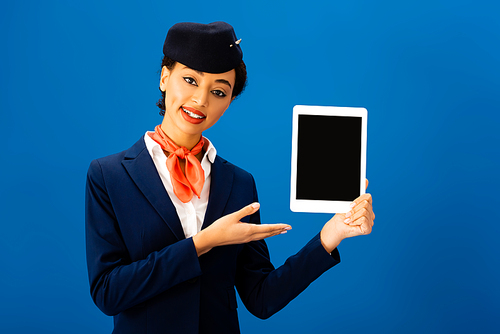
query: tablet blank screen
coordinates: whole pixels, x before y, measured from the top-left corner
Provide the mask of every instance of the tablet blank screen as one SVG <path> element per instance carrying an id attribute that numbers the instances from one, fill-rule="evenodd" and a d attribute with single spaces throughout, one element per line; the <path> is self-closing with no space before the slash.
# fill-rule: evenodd
<path id="1" fill-rule="evenodd" d="M 351 201 L 360 196 L 361 150 L 362 117 L 338 116 L 298 115 L 297 171 L 296 199 L 318 200 Z"/>

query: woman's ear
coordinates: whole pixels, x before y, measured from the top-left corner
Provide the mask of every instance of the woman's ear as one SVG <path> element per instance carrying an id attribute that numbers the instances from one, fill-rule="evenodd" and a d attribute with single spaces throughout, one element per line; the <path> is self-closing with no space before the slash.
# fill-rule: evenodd
<path id="1" fill-rule="evenodd" d="M 162 92 L 165 92 L 166 90 L 167 83 L 171 72 L 166 66 L 163 66 L 162 68 L 159 87 Z"/>

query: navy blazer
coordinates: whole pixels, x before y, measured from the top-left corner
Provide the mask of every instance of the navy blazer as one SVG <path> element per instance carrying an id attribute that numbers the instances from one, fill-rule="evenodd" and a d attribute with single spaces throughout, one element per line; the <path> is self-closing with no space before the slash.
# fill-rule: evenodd
<path id="1" fill-rule="evenodd" d="M 142 138 L 129 149 L 120 153 L 92 161 L 87 175 L 86 198 L 86 251 L 91 295 L 95 303 L 105 314 L 114 316 L 114 333 L 239 333 L 235 287 L 248 310 L 258 318 L 267 318 L 284 307 L 315 279 L 340 261 L 337 249 L 330 256 L 321 245 L 318 234 L 301 250 L 276 270 L 271 263 L 265 240 L 242 244 L 217 247 L 198 257 L 191 237 L 186 239 L 179 219 Z M 250 174 L 217 156 L 212 166 L 210 194 L 203 229 L 219 218 L 258 200 L 254 179 Z M 260 216 L 258 211 L 245 219 L 251 223 L 260 224 Z"/>

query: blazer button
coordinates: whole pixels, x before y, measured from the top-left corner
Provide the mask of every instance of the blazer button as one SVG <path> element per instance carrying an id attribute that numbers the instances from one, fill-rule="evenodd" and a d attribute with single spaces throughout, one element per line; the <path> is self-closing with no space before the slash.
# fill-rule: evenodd
<path id="1" fill-rule="evenodd" d="M 188 282 L 193 284 L 197 282 L 198 281 L 198 277 L 194 277 L 196 278 L 193 278 L 189 280 L 188 281 Z"/>

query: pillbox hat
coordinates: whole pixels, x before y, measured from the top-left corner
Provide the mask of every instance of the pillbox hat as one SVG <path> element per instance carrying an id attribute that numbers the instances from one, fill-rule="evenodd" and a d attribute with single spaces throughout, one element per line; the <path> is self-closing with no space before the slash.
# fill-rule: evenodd
<path id="1" fill-rule="evenodd" d="M 215 22 L 207 24 L 184 22 L 176 24 L 169 29 L 164 44 L 163 51 L 164 55 L 195 70 L 210 73 L 221 73 L 229 71 L 237 67 L 242 60 L 243 54 L 240 46 L 232 26 L 224 22 Z"/>

